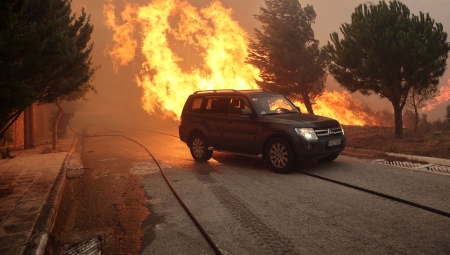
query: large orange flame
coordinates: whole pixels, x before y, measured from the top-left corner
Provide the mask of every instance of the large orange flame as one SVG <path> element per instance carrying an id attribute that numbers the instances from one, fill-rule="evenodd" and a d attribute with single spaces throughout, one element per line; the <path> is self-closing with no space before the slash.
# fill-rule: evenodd
<path id="1" fill-rule="evenodd" d="M 145 59 L 140 75 L 136 76 L 136 82 L 143 90 L 144 94 L 142 98 L 143 108 L 151 114 L 159 111 L 168 116 L 178 119 L 187 96 L 197 90 L 230 88 L 237 89 L 249 89 L 258 88 L 255 82 L 259 77 L 259 70 L 246 62 L 248 37 L 239 24 L 231 18 L 232 10 L 224 8 L 219 1 L 214 1 L 208 6 L 200 10 L 183 0 L 155 0 L 146 6 L 133 6 L 128 4 L 121 17 L 128 23 L 120 26 L 116 24 L 114 16 L 114 7 L 110 0 L 103 9 L 109 25 L 115 32 L 114 40 L 116 44 L 109 52 L 114 61 L 115 65 L 124 65 L 129 63 L 134 55 L 136 42 L 131 39 L 135 24 L 139 24 L 141 29 L 142 45 L 141 51 Z M 135 13 L 135 17 L 130 16 Z"/>
<path id="2" fill-rule="evenodd" d="M 422 111 L 426 111 L 425 110 L 429 111 L 433 109 L 438 105 L 444 103 L 449 100 L 450 100 L 450 78 L 448 81 L 448 85 L 446 86 L 441 87 L 439 92 L 438 96 L 434 98 L 431 102 L 427 102 L 427 104 L 423 109 L 422 107 Z"/>
<path id="3" fill-rule="evenodd" d="M 122 18 L 126 23 L 122 25 L 117 25 L 116 20 L 115 13 L 114 15 L 115 7 L 111 0 L 107 0 L 107 2 L 104 6 L 103 12 L 106 18 L 106 22 L 107 26 L 111 28 L 115 33 L 113 39 L 115 43 L 114 47 L 107 48 L 108 52 L 113 60 L 113 65 L 116 72 L 120 65 L 126 65 L 135 57 L 135 53 L 137 46 L 137 40 L 131 38 L 134 32 L 135 21 L 132 16 L 135 15 L 135 9 L 129 4 L 127 4 L 125 9 L 122 13 Z"/>
<path id="4" fill-rule="evenodd" d="M 140 74 L 136 75 L 135 81 L 143 90 L 142 103 L 145 110 L 150 114 L 159 113 L 178 120 L 187 96 L 197 90 L 216 89 L 258 89 L 255 80 L 259 79 L 259 70 L 245 62 L 247 51 L 248 36 L 236 21 L 232 20 L 232 10 L 224 8 L 218 0 L 214 1 L 204 8 L 198 9 L 184 0 L 154 0 L 146 6 L 127 4 L 125 8 L 121 13 L 122 23 L 118 22 L 115 15 L 115 7 L 112 0 L 106 0 L 104 7 L 104 13 L 107 25 L 114 31 L 114 45 L 107 49 L 113 61 L 115 71 L 120 67 L 128 64 L 136 57 L 138 44 L 144 60 Z M 353 98 L 346 92 L 327 92 L 319 98 L 314 106 L 316 114 L 335 118 L 344 124 L 359 125 L 374 125 L 374 119 L 365 110 L 361 103 Z"/>
<path id="5" fill-rule="evenodd" d="M 375 117 L 370 115 L 371 110 L 364 107 L 364 106 L 360 101 L 355 99 L 351 97 L 350 93 L 345 91 L 341 92 L 333 91 L 325 91 L 321 96 L 317 98 L 316 103 L 313 107 L 314 111 L 314 114 L 318 115 L 325 116 L 338 120 L 341 124 L 354 125 L 358 125 L 362 126 L 367 125 L 376 125 Z M 306 107 L 302 104 L 295 103 L 301 107 L 302 112 L 307 112 Z"/>

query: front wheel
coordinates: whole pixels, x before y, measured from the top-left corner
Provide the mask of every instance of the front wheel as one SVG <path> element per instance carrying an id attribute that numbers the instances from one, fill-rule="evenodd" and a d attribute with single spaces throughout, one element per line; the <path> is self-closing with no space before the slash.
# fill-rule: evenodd
<path id="1" fill-rule="evenodd" d="M 205 137 L 201 134 L 195 134 L 191 137 L 190 141 L 189 146 L 191 154 L 194 159 L 199 162 L 204 162 L 208 160 L 212 157 L 213 152 L 208 150 L 208 145 Z"/>
<path id="2" fill-rule="evenodd" d="M 295 156 L 293 150 L 291 146 L 285 139 L 281 138 L 273 138 L 268 144 L 265 155 L 266 161 L 269 166 L 274 172 L 282 174 L 286 174 L 290 172 L 294 164 L 295 160 Z"/>
<path id="3" fill-rule="evenodd" d="M 316 160 L 319 162 L 324 163 L 328 163 L 334 161 L 339 155 L 339 153 L 334 153 L 332 154 L 331 154 L 323 158 L 320 158 Z"/>

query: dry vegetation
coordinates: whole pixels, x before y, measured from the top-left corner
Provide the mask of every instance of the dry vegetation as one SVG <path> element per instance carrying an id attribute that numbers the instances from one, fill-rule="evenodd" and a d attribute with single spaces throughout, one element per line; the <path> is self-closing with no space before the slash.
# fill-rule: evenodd
<path id="1" fill-rule="evenodd" d="M 394 137 L 394 127 L 358 126 L 343 126 L 347 137 L 347 147 L 351 148 L 375 150 L 377 151 L 430 157 L 450 159 L 450 130 L 442 131 L 419 131 L 415 132 L 409 129 L 404 129 L 404 139 L 398 139 Z"/>

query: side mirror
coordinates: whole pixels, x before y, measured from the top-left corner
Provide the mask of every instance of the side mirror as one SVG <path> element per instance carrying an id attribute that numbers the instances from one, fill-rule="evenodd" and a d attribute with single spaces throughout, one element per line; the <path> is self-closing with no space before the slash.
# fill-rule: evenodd
<path id="1" fill-rule="evenodd" d="M 241 109 L 241 117 L 247 117 L 251 115 L 252 113 L 251 109 Z"/>

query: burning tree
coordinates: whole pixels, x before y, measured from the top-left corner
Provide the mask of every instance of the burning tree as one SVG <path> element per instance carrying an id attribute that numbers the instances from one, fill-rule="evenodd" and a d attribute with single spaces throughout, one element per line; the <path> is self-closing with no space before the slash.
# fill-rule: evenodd
<path id="1" fill-rule="evenodd" d="M 425 105 L 426 101 L 437 96 L 439 92 L 437 86 L 437 84 L 433 84 L 428 87 L 418 91 L 415 87 L 412 88 L 409 93 L 410 93 L 408 101 L 408 106 L 412 108 L 414 110 L 415 118 L 414 130 L 417 131 L 419 122 L 419 109 L 423 108 Z"/>
<path id="2" fill-rule="evenodd" d="M 377 94 L 382 98 L 387 98 L 393 105 L 395 117 L 395 136 L 399 138 L 403 137 L 402 111 L 407 101 L 410 90 L 413 88 L 417 91 L 425 91 L 431 86 L 437 85 L 446 68 L 446 62 L 450 45 L 447 41 L 447 35 L 443 30 L 442 23 L 437 23 L 427 14 L 420 13 L 419 17 L 411 14 L 407 6 L 395 0 L 388 3 L 380 1 L 378 5 L 372 5 L 362 4 L 357 7 L 351 18 L 351 24 L 344 23 L 340 29 L 344 38 L 340 40 L 336 32 L 330 35 L 333 45 L 329 41 L 327 46 L 331 60 L 329 71 L 341 85 L 351 92 L 358 91 L 365 95 Z"/>
<path id="3" fill-rule="evenodd" d="M 95 89 L 89 84 L 97 67 L 92 67 L 90 54 L 94 45 L 89 43 L 93 28 L 83 8 L 78 18 L 71 14 L 70 0 L 50 0 L 46 1 L 28 0 L 22 12 L 13 28 L 4 32 L 0 38 L 0 85 L 2 89 L 0 96 L 2 103 L 0 109 L 0 134 L 29 106 L 34 102 L 45 103 L 52 103 L 62 99 L 67 95 L 85 93 Z"/>
<path id="4" fill-rule="evenodd" d="M 264 81 L 258 81 L 258 84 L 261 88 L 280 92 L 289 96 L 297 98 L 304 103 L 309 113 L 314 114 L 312 105 L 317 97 L 323 93 L 325 86 L 327 60 L 326 51 L 319 47 L 319 41 L 314 38 L 314 33 L 311 26 L 315 20 L 316 14 L 312 6 L 308 5 L 302 8 L 298 0 L 265 0 L 266 8 L 260 6 L 260 13 L 254 17 L 262 23 L 261 30 L 255 28 L 255 33 L 256 41 L 250 41 L 248 62 L 257 67 L 261 70 L 261 77 Z"/>

